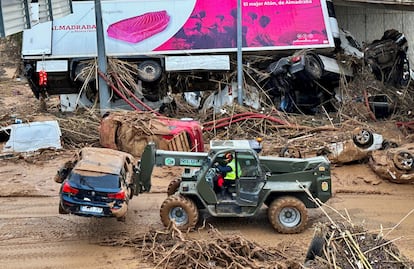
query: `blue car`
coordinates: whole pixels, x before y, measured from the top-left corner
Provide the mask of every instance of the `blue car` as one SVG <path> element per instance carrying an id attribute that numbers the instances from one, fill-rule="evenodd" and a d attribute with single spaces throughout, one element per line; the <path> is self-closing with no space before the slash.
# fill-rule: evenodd
<path id="1" fill-rule="evenodd" d="M 81 216 L 94 217 L 115 217 L 119 220 L 124 220 L 127 213 L 128 203 L 135 193 L 136 189 L 136 185 L 134 180 L 136 164 L 133 156 L 127 153 L 105 148 L 99 148 L 87 147 L 80 150 L 73 160 L 66 162 L 64 166 L 60 169 L 55 177 L 56 182 L 61 183 L 59 209 L 59 214 L 67 214 L 69 213 Z"/>

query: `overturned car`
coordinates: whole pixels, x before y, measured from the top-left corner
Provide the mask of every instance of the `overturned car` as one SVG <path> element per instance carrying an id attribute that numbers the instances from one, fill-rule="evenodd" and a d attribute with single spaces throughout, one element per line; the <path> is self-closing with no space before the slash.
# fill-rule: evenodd
<path id="1" fill-rule="evenodd" d="M 370 158 L 369 164 L 373 171 L 383 178 L 395 183 L 410 183 L 414 182 L 414 143 L 410 143 L 399 147 L 391 148 L 386 150 L 373 152 Z"/>

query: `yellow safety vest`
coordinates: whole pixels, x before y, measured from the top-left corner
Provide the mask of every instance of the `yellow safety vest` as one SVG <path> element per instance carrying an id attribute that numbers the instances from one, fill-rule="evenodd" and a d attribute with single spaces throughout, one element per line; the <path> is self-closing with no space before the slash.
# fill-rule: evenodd
<path id="1" fill-rule="evenodd" d="M 227 164 L 230 168 L 231 166 L 232 171 L 226 173 L 225 179 L 230 180 L 235 180 L 236 178 L 236 163 L 234 159 L 229 163 Z M 238 163 L 237 168 L 238 177 L 240 177 L 241 173 L 241 169 L 239 164 Z"/>

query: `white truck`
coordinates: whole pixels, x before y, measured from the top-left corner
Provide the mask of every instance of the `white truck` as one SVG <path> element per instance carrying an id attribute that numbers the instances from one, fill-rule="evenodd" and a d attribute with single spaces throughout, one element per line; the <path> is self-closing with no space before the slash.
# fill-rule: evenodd
<path id="1" fill-rule="evenodd" d="M 237 0 L 214 0 L 206 1 L 186 0 L 170 1 L 124 0 L 118 1 L 102 0 L 101 4 L 104 35 L 105 53 L 108 58 L 131 62 L 136 69 L 135 81 L 145 103 L 158 102 L 169 92 L 185 92 L 197 90 L 215 90 L 220 85 L 216 81 L 223 81 L 236 70 L 237 66 L 232 61 L 237 53 Z M 85 82 L 89 85 L 82 96 L 94 96 L 96 92 L 93 79 L 87 79 L 84 71 L 88 68 L 88 60 L 97 58 L 97 42 L 94 1 L 73 1 L 73 14 L 48 22 L 39 23 L 32 28 L 24 31 L 23 35 L 22 56 L 26 75 L 30 82 L 34 94 L 38 97 L 41 90 L 38 72 L 47 73 L 47 84 L 44 89 L 49 95 L 56 94 L 78 94 Z M 331 0 L 243 0 L 241 4 L 242 14 L 242 47 L 243 55 L 263 55 L 270 56 L 269 63 L 277 60 L 280 55 L 285 55 L 301 49 L 333 50 L 338 39 L 338 30 Z M 261 63 L 257 68 L 265 70 L 268 65 Z M 38 3 L 32 3 L 32 10 L 38 9 Z M 69 103 L 67 95 L 61 100 Z"/>

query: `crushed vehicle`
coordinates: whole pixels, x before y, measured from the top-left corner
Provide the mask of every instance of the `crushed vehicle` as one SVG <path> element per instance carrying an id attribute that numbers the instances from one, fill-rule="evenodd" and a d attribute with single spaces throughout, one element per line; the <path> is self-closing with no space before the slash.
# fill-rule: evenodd
<path id="1" fill-rule="evenodd" d="M 257 155 L 262 146 L 245 140 L 229 140 L 227 141 L 210 141 L 210 152 L 184 152 L 160 150 L 156 148 L 154 143 L 149 143 L 146 147 L 142 156 L 139 171 L 146 174 L 140 176 L 145 183 L 151 177 L 153 166 L 180 166 L 185 167 L 181 178 L 174 180 L 168 191 L 170 195 L 163 202 L 160 209 L 160 216 L 163 224 L 168 227 L 173 221 L 180 230 L 187 230 L 195 227 L 199 218 L 199 212 L 203 210 L 215 217 L 250 217 L 256 215 L 261 210 L 263 205 L 268 206 L 268 218 L 274 229 L 281 233 L 299 233 L 305 229 L 309 218 L 307 208 L 315 208 L 319 206 L 315 201 L 310 199 L 309 194 L 324 203 L 332 196 L 330 169 L 330 162 L 323 156 L 317 156 L 309 158 L 296 159 Z M 237 170 L 236 174 L 242 174 L 227 189 L 228 193 L 223 196 L 218 193 L 216 189 L 218 170 L 216 165 L 224 159 L 224 154 L 231 152 L 240 166 L 241 172 Z"/>
<path id="2" fill-rule="evenodd" d="M 314 114 L 320 112 L 322 104 L 326 110 L 331 111 L 336 109 L 331 103 L 343 99 L 335 91 L 339 84 L 342 77 L 349 81 L 353 78 L 353 70 L 350 64 L 335 60 L 333 53 L 324 55 L 307 50 L 300 50 L 293 54 L 279 59 L 269 65 L 267 71 L 270 76 L 268 80 L 265 80 L 264 85 L 278 110 L 289 112 L 301 112 L 307 114 Z M 380 40 L 375 40 L 363 50 L 359 44 L 350 33 L 344 30 L 340 30 L 340 41 L 339 46 L 344 54 L 363 60 L 378 80 L 385 84 L 400 88 L 408 86 L 411 79 L 411 71 L 407 53 L 408 43 L 403 33 L 393 29 L 385 31 Z M 381 118 L 388 117 L 392 108 L 392 100 L 384 99 L 383 95 L 369 96 L 371 109 Z"/>
<path id="3" fill-rule="evenodd" d="M 341 141 L 329 143 L 323 147 L 317 148 L 315 154 L 319 156 L 325 156 L 334 164 L 345 164 L 366 159 L 374 152 L 378 150 L 382 150 L 397 146 L 397 143 L 384 139 L 382 135 L 374 132 L 366 128 L 358 127 L 351 132 L 349 139 L 345 139 Z M 295 158 L 300 158 L 304 155 L 297 147 L 291 146 L 287 146 L 282 148 L 279 154 L 280 157 Z"/>
<path id="4" fill-rule="evenodd" d="M 380 40 L 375 40 L 364 49 L 364 61 L 371 69 L 376 78 L 387 85 L 391 85 L 398 88 L 405 87 L 408 85 L 411 78 L 410 71 L 410 66 L 408 58 L 408 42 L 404 34 L 394 29 L 386 30 Z"/>
<path id="5" fill-rule="evenodd" d="M 378 150 L 383 148 L 386 142 L 381 134 L 375 133 L 365 128 L 355 128 L 352 133 L 352 138 L 348 140 L 332 143 L 321 149 L 319 149 L 317 154 L 321 155 L 325 155 L 333 163 L 340 163 L 342 164 L 351 162 L 361 160 L 368 157 L 373 151 Z"/>
<path id="6" fill-rule="evenodd" d="M 410 143 L 397 147 L 395 147 L 380 151 L 373 152 L 370 158 L 369 164 L 373 171 L 381 177 L 395 183 L 410 183 L 414 182 L 414 143 Z"/>
<path id="7" fill-rule="evenodd" d="M 17 123 L 4 127 L 0 127 L 0 142 L 5 142 L 2 151 L 5 154 L 24 153 L 28 153 L 43 149 L 62 149 L 61 140 L 61 132 L 59 124 L 56 120 L 38 121 L 23 123 L 20 119 L 16 119 Z"/>
<path id="8" fill-rule="evenodd" d="M 54 178 L 55 182 L 60 183 L 61 187 L 59 193 L 60 198 L 58 210 L 59 214 L 73 214 L 88 217 L 114 217 L 121 221 L 125 220 L 128 209 L 129 200 L 133 198 L 133 196 L 150 189 L 150 182 L 141 182 L 137 177 L 137 164 L 133 156 L 127 153 L 110 149 L 104 148 L 85 147 L 79 151 L 73 159 L 65 163 L 58 171 Z"/>
<path id="9" fill-rule="evenodd" d="M 145 146 L 151 141 L 155 143 L 159 149 L 179 151 L 187 151 L 204 152 L 204 143 L 201 123 L 197 121 L 189 118 L 177 119 L 154 115 L 155 114 L 136 111 L 113 111 L 103 115 L 99 128 L 100 144 L 105 147 L 130 153 L 136 157 L 141 156 Z"/>

